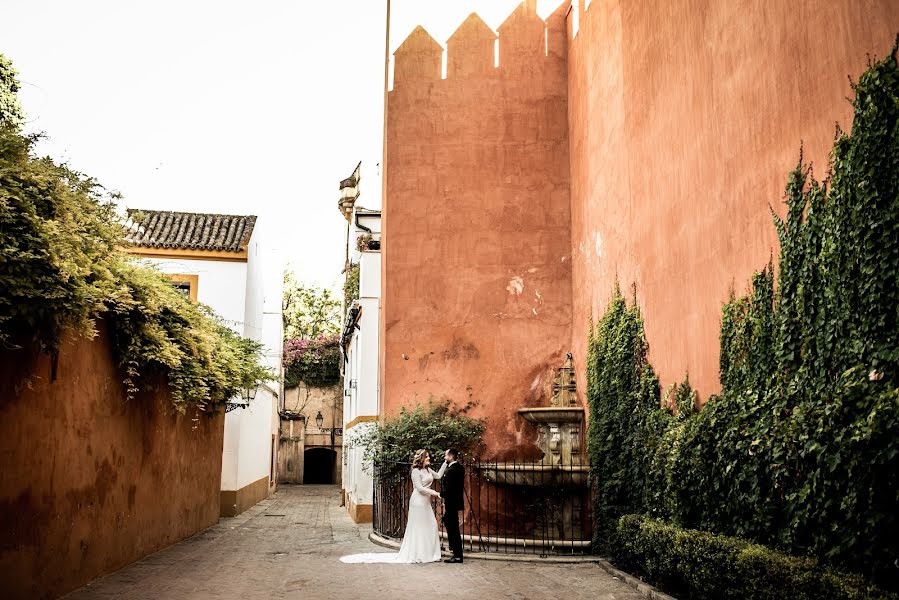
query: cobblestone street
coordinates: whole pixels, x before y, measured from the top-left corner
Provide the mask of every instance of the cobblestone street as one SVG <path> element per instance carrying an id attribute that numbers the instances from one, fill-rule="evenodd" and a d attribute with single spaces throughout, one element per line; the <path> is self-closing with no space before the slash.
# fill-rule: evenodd
<path id="1" fill-rule="evenodd" d="M 593 564 L 542 564 L 472 559 L 461 565 L 431 564 L 421 565 L 343 564 L 337 559 L 346 554 L 387 550 L 368 542 L 369 526 L 356 526 L 339 505 L 337 486 L 282 486 L 275 495 L 235 518 L 222 518 L 217 526 L 130 565 L 66 596 L 67 600 L 128 599 L 212 600 L 277 598 L 310 600 L 365 598 L 397 600 L 439 598 L 541 600 L 547 598 L 618 600 L 641 598 L 638 593 Z"/>

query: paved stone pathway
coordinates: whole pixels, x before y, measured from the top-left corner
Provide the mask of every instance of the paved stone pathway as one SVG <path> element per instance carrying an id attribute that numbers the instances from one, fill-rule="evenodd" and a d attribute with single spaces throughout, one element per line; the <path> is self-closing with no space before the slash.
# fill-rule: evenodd
<path id="1" fill-rule="evenodd" d="M 222 518 L 218 525 L 96 581 L 65 597 L 69 600 L 139 600 L 162 599 L 185 600 L 271 599 L 321 600 L 342 599 L 432 600 L 438 598 L 540 600 L 551 598 L 602 600 L 635 600 L 643 596 L 593 564 L 562 564 L 477 560 L 468 560 L 462 565 L 432 564 L 418 565 L 340 564 L 341 555 L 361 552 L 388 551 L 367 541 L 372 527 L 355 525 L 339 505 L 339 489 L 335 486 L 282 486 L 275 495 L 235 518 Z"/>

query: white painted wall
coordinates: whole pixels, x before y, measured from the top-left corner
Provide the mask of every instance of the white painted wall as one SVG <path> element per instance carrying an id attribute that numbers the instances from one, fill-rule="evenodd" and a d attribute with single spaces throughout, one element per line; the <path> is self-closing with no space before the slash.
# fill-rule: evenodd
<path id="1" fill-rule="evenodd" d="M 228 323 L 237 333 L 263 343 L 263 363 L 273 369 L 278 379 L 258 389 L 256 396 L 248 408 L 239 408 L 226 414 L 225 419 L 221 489 L 231 491 L 240 489 L 271 474 L 271 435 L 277 435 L 280 386 L 281 346 L 281 295 L 282 279 L 281 262 L 275 257 L 270 261 L 261 241 L 264 224 L 259 219 L 249 242 L 247 262 L 212 261 L 208 260 L 143 258 L 162 272 L 172 274 L 198 274 L 197 301 L 208 305 Z"/>
<path id="2" fill-rule="evenodd" d="M 345 390 L 344 415 L 345 439 L 343 474 L 343 486 L 348 499 L 355 504 L 371 504 L 373 500 L 373 485 L 371 474 L 365 472 L 361 448 L 353 446 L 352 439 L 374 425 L 374 423 L 359 423 L 347 432 L 346 425 L 358 416 L 378 416 L 379 378 L 379 335 L 381 280 L 381 254 L 376 251 L 355 252 L 355 259 L 360 263 L 360 300 L 361 316 L 348 348 L 344 382 Z M 362 221 L 378 238 L 380 233 L 380 219 L 370 218 Z M 353 227 L 354 236 L 366 233 Z M 355 249 L 355 236 L 351 243 Z"/>
<path id="3" fill-rule="evenodd" d="M 266 267 L 279 265 L 279 260 L 270 260 L 262 243 L 264 223 L 258 220 L 248 246 L 247 272 L 242 288 L 235 282 L 234 295 L 244 295 L 244 335 L 263 344 L 263 363 L 274 370 L 279 379 L 258 388 L 256 396 L 247 408 L 239 408 L 226 413 L 222 490 L 238 490 L 265 477 L 271 477 L 272 453 L 272 435 L 277 440 L 280 387 L 281 343 L 281 296 L 282 274 Z"/>
<path id="4" fill-rule="evenodd" d="M 248 263 L 187 259 L 149 258 L 141 257 L 141 261 L 154 266 L 161 272 L 169 274 L 185 274 L 198 275 L 197 301 L 209 306 L 220 316 L 227 321 L 229 326 L 241 335 L 245 335 L 246 299 L 244 291 L 247 280 Z"/>
<path id="5" fill-rule="evenodd" d="M 247 276 L 245 282 L 245 315 L 244 320 L 245 326 L 244 335 L 249 338 L 261 342 L 263 341 L 263 314 L 264 294 L 263 261 L 258 240 L 258 231 L 254 230 L 248 248 Z"/>

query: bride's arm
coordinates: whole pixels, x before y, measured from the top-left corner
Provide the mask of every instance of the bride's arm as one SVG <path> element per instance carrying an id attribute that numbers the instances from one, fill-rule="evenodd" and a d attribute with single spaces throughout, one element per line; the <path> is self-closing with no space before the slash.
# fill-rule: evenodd
<path id="1" fill-rule="evenodd" d="M 413 469 L 411 476 L 413 484 L 415 490 L 420 493 L 425 495 L 429 495 L 439 497 L 439 493 L 432 489 L 423 485 L 421 477 L 422 477 L 421 472 L 417 469 Z"/>
<path id="2" fill-rule="evenodd" d="M 447 467 L 447 463 L 445 460 L 440 468 L 438 472 L 436 472 L 429 468 L 430 472 L 434 478 L 438 480 L 441 479 Z"/>

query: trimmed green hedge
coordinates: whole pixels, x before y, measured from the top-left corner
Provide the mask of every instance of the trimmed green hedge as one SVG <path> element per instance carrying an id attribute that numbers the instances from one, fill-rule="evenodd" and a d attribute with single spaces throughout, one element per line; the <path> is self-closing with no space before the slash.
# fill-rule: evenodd
<path id="1" fill-rule="evenodd" d="M 880 590 L 858 575 L 838 572 L 822 566 L 814 559 L 789 556 L 737 538 L 715 535 L 707 532 L 683 529 L 662 523 L 641 515 L 624 515 L 617 523 L 616 563 L 619 567 L 639 574 L 652 584 L 682 599 L 772 600 L 777 599 L 804 600 L 823 600 L 894 599 L 898 597 Z"/>

